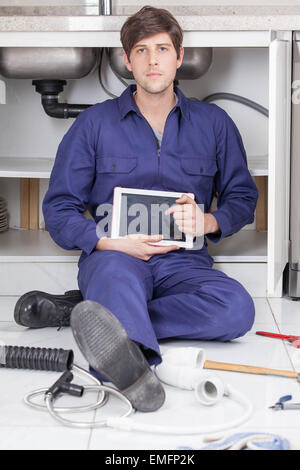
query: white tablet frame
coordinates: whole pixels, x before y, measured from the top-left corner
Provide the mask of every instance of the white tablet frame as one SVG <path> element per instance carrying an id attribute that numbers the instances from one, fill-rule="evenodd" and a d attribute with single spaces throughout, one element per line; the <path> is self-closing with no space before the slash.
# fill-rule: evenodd
<path id="1" fill-rule="evenodd" d="M 112 239 L 121 238 L 120 233 L 120 221 L 121 205 L 122 195 L 127 194 L 137 194 L 150 196 L 163 197 L 172 197 L 178 199 L 184 194 L 188 195 L 188 196 L 194 200 L 195 198 L 194 193 L 173 192 L 169 191 L 149 190 L 131 188 L 121 187 L 114 187 L 113 203 L 112 214 L 111 237 Z M 189 249 L 193 248 L 193 240 L 194 236 L 190 234 L 185 234 L 186 241 L 172 240 L 162 240 L 158 242 L 149 242 L 149 244 L 161 246 L 176 245 L 180 247 Z"/>

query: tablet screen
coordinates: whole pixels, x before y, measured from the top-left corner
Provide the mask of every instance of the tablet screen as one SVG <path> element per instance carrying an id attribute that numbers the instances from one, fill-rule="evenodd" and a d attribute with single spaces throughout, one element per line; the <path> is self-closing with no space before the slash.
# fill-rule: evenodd
<path id="1" fill-rule="evenodd" d="M 173 215 L 165 215 L 164 212 L 170 207 L 175 204 L 177 197 L 161 196 L 134 194 L 123 194 L 121 196 L 120 227 L 120 236 L 125 236 L 129 234 L 133 234 L 140 233 L 149 235 L 162 234 L 165 240 L 175 240 L 185 242 L 186 240 L 185 234 L 180 231 L 174 221 Z"/>

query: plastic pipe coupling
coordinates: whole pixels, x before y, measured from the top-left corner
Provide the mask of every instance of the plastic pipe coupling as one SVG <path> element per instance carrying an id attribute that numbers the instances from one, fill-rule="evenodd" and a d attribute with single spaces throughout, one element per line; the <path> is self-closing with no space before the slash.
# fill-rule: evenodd
<path id="1" fill-rule="evenodd" d="M 216 374 L 209 372 L 203 370 L 205 358 L 205 353 L 203 349 L 190 347 L 188 348 L 182 348 L 170 349 L 165 352 L 162 357 L 162 363 L 155 367 L 155 372 L 158 378 L 165 384 L 188 390 L 194 390 L 197 401 L 204 405 L 208 406 L 213 405 L 220 401 L 226 392 L 225 386 L 223 382 Z"/>

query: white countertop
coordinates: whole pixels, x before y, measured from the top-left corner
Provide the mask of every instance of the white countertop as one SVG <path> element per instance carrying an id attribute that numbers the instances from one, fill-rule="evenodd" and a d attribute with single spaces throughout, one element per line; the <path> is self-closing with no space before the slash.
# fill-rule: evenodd
<path id="1" fill-rule="evenodd" d="M 263 6 L 259 5 L 249 6 L 219 6 L 215 5 L 205 6 L 181 6 L 167 7 L 176 17 L 184 31 L 243 31 L 288 30 L 300 30 L 300 6 Z M 137 6 L 119 8 L 118 15 L 106 16 L 87 15 L 83 16 L 26 16 L 7 14 L 7 10 L 0 8 L 0 32 L 47 32 L 102 31 L 120 31 L 121 27 L 128 16 L 138 10 Z"/>

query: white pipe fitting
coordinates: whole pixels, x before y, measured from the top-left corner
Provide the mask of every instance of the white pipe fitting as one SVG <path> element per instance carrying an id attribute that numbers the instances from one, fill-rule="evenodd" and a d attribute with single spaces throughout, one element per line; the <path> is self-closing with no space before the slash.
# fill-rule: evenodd
<path id="1" fill-rule="evenodd" d="M 214 405 L 221 400 L 225 393 L 225 388 L 224 384 L 216 374 L 211 373 L 207 372 L 207 373 L 203 372 L 203 373 L 195 384 L 195 394 L 197 401 L 204 405 L 211 406 L 209 405 Z"/>
<path id="2" fill-rule="evenodd" d="M 205 358 L 205 353 L 203 349 L 195 348 L 178 348 L 168 350 L 163 355 L 163 362 L 154 368 L 157 376 L 163 383 L 183 389 L 190 390 L 194 390 L 197 401 L 205 405 L 214 405 L 222 398 L 225 392 L 225 387 L 222 381 L 214 374 L 203 370 Z"/>
<path id="3" fill-rule="evenodd" d="M 192 368 L 198 368 L 202 369 L 204 365 L 205 359 L 205 351 L 201 348 L 188 347 L 184 348 L 168 349 L 163 355 L 163 360 L 171 364 L 178 366 L 188 366 Z"/>

